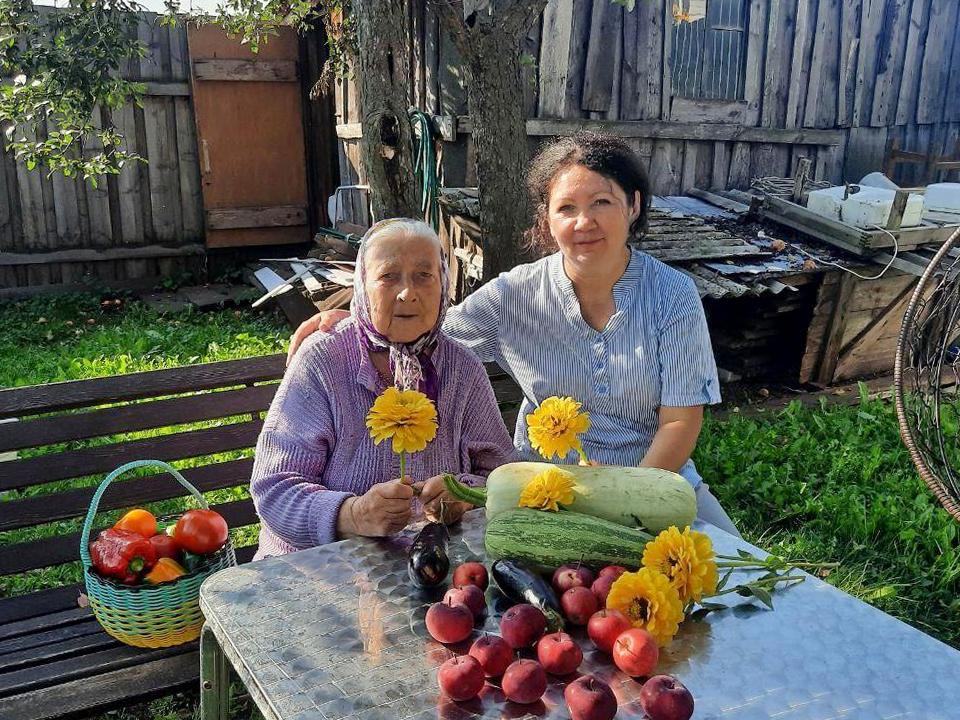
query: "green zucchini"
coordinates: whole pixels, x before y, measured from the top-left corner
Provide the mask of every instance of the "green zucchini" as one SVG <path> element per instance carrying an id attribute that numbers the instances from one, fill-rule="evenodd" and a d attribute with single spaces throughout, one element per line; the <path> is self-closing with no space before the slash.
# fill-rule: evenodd
<path id="1" fill-rule="evenodd" d="M 564 509 L 601 518 L 628 527 L 640 528 L 656 534 L 672 525 L 682 528 L 693 523 L 697 508 L 695 492 L 687 480 L 676 473 L 656 468 L 601 466 L 554 465 L 540 462 L 518 462 L 503 465 L 492 471 L 487 479 L 486 488 L 474 488 L 461 485 L 451 476 L 446 478 L 447 489 L 459 499 L 485 508 L 487 519 L 492 520 L 504 512 L 517 509 L 521 492 L 536 475 L 551 467 L 558 467 L 572 474 L 575 482 L 573 502 Z"/>
<path id="2" fill-rule="evenodd" d="M 598 568 L 613 564 L 635 569 L 640 566 L 644 547 L 652 537 L 647 533 L 599 518 L 569 511 L 554 512 L 529 509 L 516 509 L 502 512 L 488 521 L 485 533 L 485 546 L 489 560 L 505 558 L 517 560 L 542 569 L 554 569 L 564 564 L 581 562 L 589 567 Z"/>

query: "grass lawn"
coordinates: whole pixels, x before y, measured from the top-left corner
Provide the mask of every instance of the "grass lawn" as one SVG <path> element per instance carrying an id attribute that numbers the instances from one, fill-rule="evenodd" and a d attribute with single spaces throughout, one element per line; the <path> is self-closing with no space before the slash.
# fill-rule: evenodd
<path id="1" fill-rule="evenodd" d="M 960 550 L 956 523 L 943 511 L 918 477 L 900 440 L 891 404 L 863 399 L 858 406 L 825 405 L 812 410 L 793 405 L 782 411 L 746 417 L 735 413 L 707 419 L 695 456 L 699 468 L 748 540 L 772 552 L 796 559 L 841 563 L 825 580 L 954 646 L 960 648 Z M 0 305 L 0 386 L 22 385 L 128 372 L 282 351 L 288 333 L 281 321 L 269 313 L 257 315 L 246 310 L 159 316 L 136 302 L 106 313 L 95 299 L 78 297 Z M 186 694 L 107 714 L 100 720 L 189 720 L 196 711 L 196 694 Z M 240 696 L 231 715 L 235 718 L 250 717 L 250 705 Z M 27 591 L 30 581 L 20 580 L 16 592 Z M 0 537 L 0 542 L 13 542 L 13 537 Z"/>

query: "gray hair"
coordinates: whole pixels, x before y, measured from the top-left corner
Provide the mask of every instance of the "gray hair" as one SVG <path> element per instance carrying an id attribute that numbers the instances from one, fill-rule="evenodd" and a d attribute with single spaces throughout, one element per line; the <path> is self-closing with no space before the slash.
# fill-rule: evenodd
<path id="1" fill-rule="evenodd" d="M 375 243 L 401 235 L 424 238 L 430 240 L 435 244 L 443 264 L 444 259 L 444 251 L 442 243 L 436 231 L 429 225 L 421 220 L 400 217 L 382 220 L 373 225 L 364 236 L 361 247 L 364 254 Z"/>

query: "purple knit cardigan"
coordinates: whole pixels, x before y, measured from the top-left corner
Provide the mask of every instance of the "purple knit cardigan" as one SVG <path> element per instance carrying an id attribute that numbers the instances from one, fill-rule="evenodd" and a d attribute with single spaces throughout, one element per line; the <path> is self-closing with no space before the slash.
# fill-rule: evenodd
<path id="1" fill-rule="evenodd" d="M 375 446 L 365 426 L 365 415 L 385 386 L 365 351 L 358 346 L 352 318 L 341 322 L 332 333 L 314 333 L 300 348 L 282 380 L 269 411 L 257 445 L 250 491 L 261 520 L 260 543 L 256 558 L 275 556 L 336 540 L 337 513 L 346 497 L 364 494 L 372 485 L 399 477 L 399 460 L 386 441 Z M 432 357 L 440 380 L 437 436 L 424 451 L 408 456 L 407 473 L 415 482 L 446 472 L 457 474 L 464 483 L 483 484 L 491 469 L 516 459 L 516 452 L 502 419 L 484 367 L 470 351 L 442 335 Z"/>

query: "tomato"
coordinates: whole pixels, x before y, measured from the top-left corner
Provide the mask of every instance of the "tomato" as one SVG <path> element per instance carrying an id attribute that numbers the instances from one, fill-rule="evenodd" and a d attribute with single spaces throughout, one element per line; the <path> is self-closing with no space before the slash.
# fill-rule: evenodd
<path id="1" fill-rule="evenodd" d="M 151 537 L 150 542 L 156 552 L 158 558 L 164 558 L 177 559 L 180 555 L 180 548 L 173 537 L 165 533 L 161 533 Z"/>
<path id="2" fill-rule="evenodd" d="M 147 510 L 138 508 L 129 511 L 114 525 L 114 529 L 132 532 L 147 538 L 154 536 L 157 532 L 157 521 L 155 516 Z"/>
<path id="3" fill-rule="evenodd" d="M 206 554 L 214 552 L 223 546 L 228 538 L 228 527 L 225 520 L 217 512 L 207 509 L 186 511 L 177 522 L 174 537 L 178 546 L 183 549 L 196 554 Z"/>

